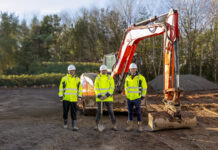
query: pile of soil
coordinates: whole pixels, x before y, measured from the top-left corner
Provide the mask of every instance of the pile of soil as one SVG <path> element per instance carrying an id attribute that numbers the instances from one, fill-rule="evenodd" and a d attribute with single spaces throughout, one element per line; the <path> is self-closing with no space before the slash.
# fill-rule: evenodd
<path id="1" fill-rule="evenodd" d="M 218 85 L 217 84 L 207 80 L 207 79 L 194 75 L 187 74 L 189 75 L 180 75 L 180 87 L 184 89 L 184 91 L 190 91 L 207 90 L 214 90 L 218 89 Z M 163 82 L 163 75 L 159 75 L 161 76 L 158 76 L 154 79 L 148 83 L 148 87 L 153 90 L 157 92 L 162 92 L 163 90 L 164 83 Z"/>

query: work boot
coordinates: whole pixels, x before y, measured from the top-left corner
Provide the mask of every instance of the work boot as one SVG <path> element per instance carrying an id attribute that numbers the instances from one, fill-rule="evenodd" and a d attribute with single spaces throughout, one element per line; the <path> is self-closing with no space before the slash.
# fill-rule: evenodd
<path id="1" fill-rule="evenodd" d="M 74 131 L 78 131 L 79 129 L 76 125 L 76 120 L 73 120 L 72 123 L 72 130 Z"/>
<path id="2" fill-rule="evenodd" d="M 127 128 L 126 126 L 125 131 L 127 131 L 127 132 L 132 130 L 133 128 L 133 121 L 132 120 L 128 120 L 127 123 Z"/>
<path id="3" fill-rule="evenodd" d="M 97 122 L 94 128 L 94 130 L 96 130 L 97 132 L 98 128 L 98 124 Z"/>
<path id="4" fill-rule="evenodd" d="M 74 131 L 78 131 L 80 129 L 76 126 L 75 126 L 71 129 Z"/>
<path id="5" fill-rule="evenodd" d="M 65 125 L 63 126 L 65 130 L 66 129 L 68 128 L 68 125 Z"/>
<path id="6" fill-rule="evenodd" d="M 68 128 L 67 121 L 67 120 L 64 120 L 64 127 L 63 125 L 64 129 L 66 129 Z"/>
<path id="7" fill-rule="evenodd" d="M 112 130 L 117 131 L 118 131 L 118 129 L 116 123 L 114 123 L 112 129 Z"/>
<path id="8" fill-rule="evenodd" d="M 138 123 L 138 132 L 142 132 L 143 131 L 142 126 L 142 122 L 140 120 Z"/>

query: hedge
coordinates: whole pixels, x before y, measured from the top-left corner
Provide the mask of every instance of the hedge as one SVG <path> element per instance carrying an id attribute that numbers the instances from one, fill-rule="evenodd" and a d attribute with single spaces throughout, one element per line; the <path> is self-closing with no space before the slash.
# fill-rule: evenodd
<path id="1" fill-rule="evenodd" d="M 28 68 L 28 69 L 22 66 L 17 66 L 13 68 L 6 70 L 4 70 L 4 74 L 6 75 L 15 74 L 19 75 L 24 74 L 35 74 L 52 73 L 67 73 L 67 69 L 68 65 L 73 64 L 76 66 L 76 74 L 79 75 L 80 75 L 85 72 L 98 72 L 100 67 L 101 63 L 85 62 L 45 62 L 39 63 L 35 62 L 31 64 L 30 64 Z"/>
<path id="2" fill-rule="evenodd" d="M 6 86 L 9 87 L 15 87 L 13 86 L 21 87 L 26 86 L 30 87 L 32 86 L 49 85 L 59 85 L 59 83 L 61 79 L 65 74 L 61 73 L 42 73 L 44 74 L 34 75 L 0 75 L 0 87 Z"/>

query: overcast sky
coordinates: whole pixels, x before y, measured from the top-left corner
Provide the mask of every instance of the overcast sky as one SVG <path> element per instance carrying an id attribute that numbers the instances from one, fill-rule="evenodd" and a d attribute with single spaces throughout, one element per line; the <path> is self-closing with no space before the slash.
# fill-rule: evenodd
<path id="1" fill-rule="evenodd" d="M 105 8 L 109 6 L 113 3 L 117 1 L 115 0 L 0 0 L 0 11 L 2 12 L 15 13 L 15 15 L 19 16 L 20 19 L 26 19 L 28 23 L 33 17 L 33 16 L 37 16 L 39 19 L 43 16 L 47 14 L 52 14 L 56 13 L 56 14 L 60 13 L 64 11 L 72 13 L 78 12 L 77 11 L 82 8 L 87 8 L 87 9 L 95 7 L 96 8 Z M 147 8 L 150 10 L 151 15 L 156 15 L 161 13 L 159 12 L 155 12 L 160 9 L 158 9 L 161 0 L 155 0 L 157 1 L 149 0 L 151 1 L 143 0 L 137 0 L 150 7 Z M 155 10 L 154 12 L 152 11 Z"/>
<path id="2" fill-rule="evenodd" d="M 41 14 L 53 13 L 57 13 L 64 10 L 71 10 L 78 9 L 82 7 L 88 8 L 91 7 L 97 7 L 102 8 L 100 7 L 105 7 L 112 1 L 110 0 L 0 0 L 0 10 L 2 11 L 15 12 L 18 14 L 33 13 L 38 12 Z"/>
<path id="3" fill-rule="evenodd" d="M 114 0 L 0 0 L 0 11 L 3 12 L 14 13 L 21 18 L 30 19 L 34 16 L 43 16 L 47 14 L 59 13 L 63 11 L 66 11 L 75 12 L 81 8 L 86 8 L 88 9 L 93 7 L 100 8 L 105 8 Z"/>

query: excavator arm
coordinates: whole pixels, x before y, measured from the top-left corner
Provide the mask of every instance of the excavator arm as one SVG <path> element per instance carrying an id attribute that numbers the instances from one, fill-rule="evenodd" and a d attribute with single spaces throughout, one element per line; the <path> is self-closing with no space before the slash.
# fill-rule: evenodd
<path id="1" fill-rule="evenodd" d="M 147 38 L 160 35 L 164 35 L 163 61 L 164 89 L 164 98 L 162 101 L 165 105 L 166 112 L 168 116 L 168 119 L 165 115 L 163 118 L 158 118 L 157 116 L 160 116 L 164 113 L 157 115 L 153 114 L 149 114 L 149 123 L 152 130 L 157 130 L 167 128 L 172 128 L 191 127 L 196 124 L 196 117 L 194 116 L 186 118 L 181 116 L 181 108 L 179 98 L 182 91 L 179 85 L 179 70 L 178 47 L 179 34 L 178 21 L 178 14 L 177 10 L 171 9 L 169 13 L 140 22 L 129 27 L 127 30 L 123 40 L 118 54 L 116 63 L 113 70 L 111 74 L 114 78 L 116 82 L 116 89 L 119 93 L 123 88 L 123 83 L 127 74 L 129 70 L 129 67 L 131 63 L 136 49 L 140 41 Z M 148 26 L 148 24 L 157 20 L 162 17 L 166 17 L 165 23 L 154 23 Z M 158 119 L 155 119 L 156 116 Z"/>
<path id="2" fill-rule="evenodd" d="M 178 14 L 177 10 L 171 9 L 169 13 L 158 16 L 138 23 L 133 25 L 127 29 L 126 33 L 123 40 L 117 57 L 117 61 L 113 70 L 111 74 L 116 80 L 116 88 L 120 90 L 117 91 L 121 91 L 123 89 L 119 87 L 121 87 L 129 70 L 129 67 L 131 63 L 136 49 L 140 41 L 147 38 L 164 34 L 164 47 L 163 51 L 164 55 L 164 89 L 165 99 L 172 99 L 171 95 L 177 98 L 173 98 L 178 102 L 178 99 L 180 94 L 177 92 L 176 96 L 174 94 L 176 90 L 173 90 L 174 74 L 174 69 L 176 74 L 176 88 L 179 89 L 179 73 L 178 68 L 179 70 L 178 55 L 178 46 L 177 46 L 179 38 L 178 19 Z M 166 17 L 165 23 L 159 23 L 148 25 L 147 24 L 155 21 L 162 17 Z"/>
<path id="3" fill-rule="evenodd" d="M 128 73 L 130 64 L 132 61 L 137 47 L 140 41 L 146 38 L 149 38 L 153 36 L 164 35 L 163 46 L 163 58 L 164 92 L 164 97 L 162 101 L 165 106 L 165 111 L 159 112 L 157 111 L 148 113 L 148 125 L 151 129 L 153 131 L 172 128 L 188 128 L 192 127 L 196 125 L 196 117 L 192 114 L 188 114 L 181 110 L 180 102 L 179 98 L 182 91 L 180 87 L 179 80 L 179 70 L 178 47 L 179 34 L 178 23 L 178 14 L 177 10 L 171 9 L 169 13 L 140 22 L 130 26 L 127 30 L 118 53 L 114 53 L 110 54 L 104 56 L 104 64 L 108 65 L 109 71 L 114 78 L 115 82 L 115 93 L 121 93 L 123 89 L 124 81 Z M 83 95 L 87 96 L 86 100 L 83 101 L 83 109 L 88 111 L 90 108 L 94 108 L 95 105 L 94 100 L 90 100 L 91 96 L 95 96 L 94 89 L 94 80 L 97 74 L 89 73 L 85 73 L 81 75 L 81 79 L 83 90 Z M 118 104 L 125 105 L 125 101 L 118 97 L 123 95 L 118 94 L 113 96 L 116 97 Z M 155 23 L 151 24 L 149 23 L 159 20 L 157 19 L 167 17 L 163 23 Z"/>

